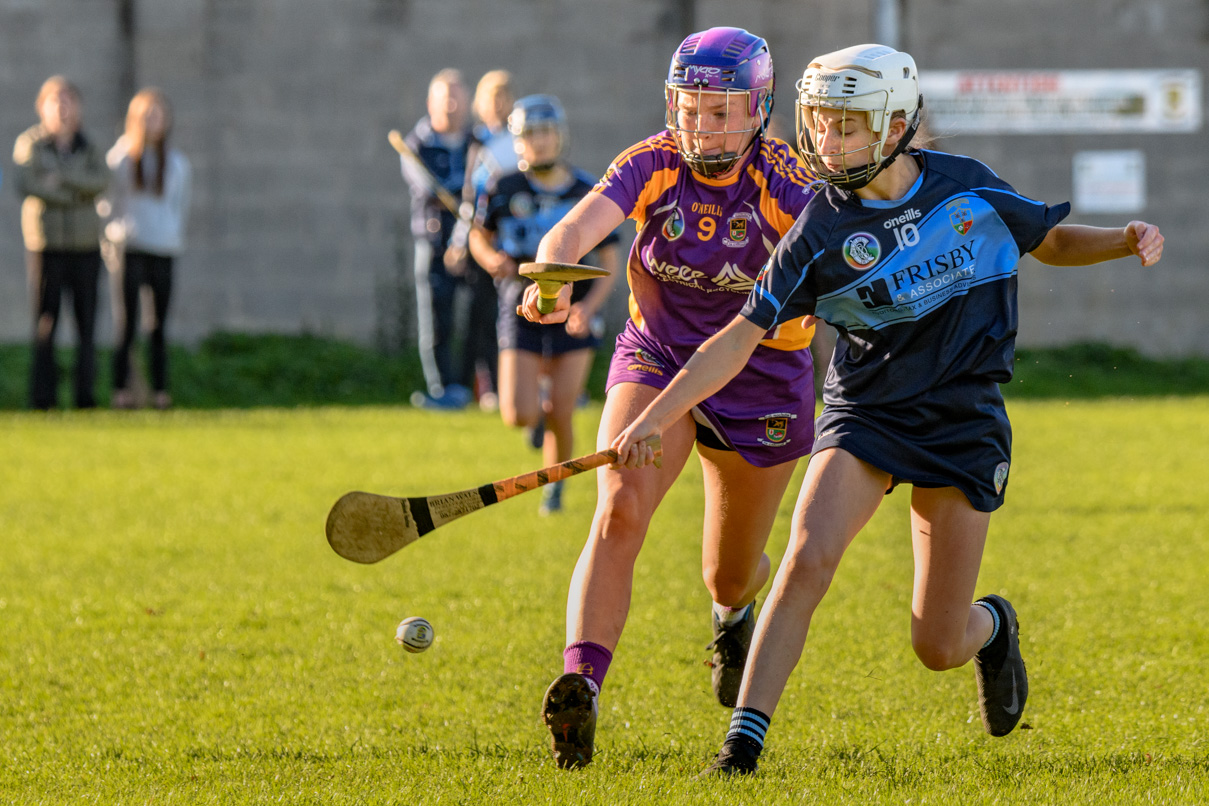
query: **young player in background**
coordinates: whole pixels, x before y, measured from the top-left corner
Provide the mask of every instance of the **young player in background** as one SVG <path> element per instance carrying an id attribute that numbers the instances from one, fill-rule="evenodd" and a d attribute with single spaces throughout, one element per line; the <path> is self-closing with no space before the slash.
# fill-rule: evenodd
<path id="1" fill-rule="evenodd" d="M 527 321 L 516 312 L 525 285 L 530 284 L 518 276 L 518 264 L 533 260 L 542 237 L 592 189 L 594 178 L 569 165 L 563 157 L 570 137 L 567 119 L 560 102 L 550 95 L 531 95 L 517 101 L 508 119 L 522 170 L 503 174 L 488 184 L 475 219 L 480 226 L 469 231 L 469 244 L 476 261 L 495 279 L 500 299 L 497 327 L 499 342 L 499 408 L 504 422 L 515 427 L 533 427 L 545 415 L 544 460 L 547 467 L 573 458 L 572 421 L 576 402 L 584 389 L 595 352 L 601 340 L 600 312 L 620 268 L 615 235 L 610 233 L 599 245 L 595 262 L 611 272 L 609 277 L 576 284 L 566 324 L 545 326 Z M 562 481 L 544 486 L 540 512 L 548 515 L 561 509 Z M 545 413 L 538 388 L 543 375 L 549 379 Z"/>
<path id="2" fill-rule="evenodd" d="M 805 315 L 817 315 L 841 332 L 826 385 L 815 445 L 794 516 L 792 537 L 759 622 L 729 732 L 710 773 L 754 772 L 771 716 L 804 645 L 811 620 L 848 545 L 897 483 L 911 483 L 911 529 L 916 571 L 911 609 L 913 649 L 925 666 L 936 671 L 961 667 L 973 658 L 983 725 L 995 737 L 1015 729 L 1029 692 L 1014 607 L 997 594 L 972 601 L 991 514 L 1003 503 L 1011 456 L 1011 431 L 998 385 L 1011 379 L 1017 321 L 1017 262 L 1025 252 L 1050 265 L 1083 265 L 1136 254 L 1147 267 L 1161 258 L 1163 239 L 1156 227 L 1136 220 L 1122 229 L 1058 226 L 1070 205 L 1049 207 L 1021 196 L 976 159 L 907 148 L 918 124 L 921 105 L 915 63 L 909 55 L 878 45 L 862 45 L 822 56 L 811 63 L 798 86 L 798 141 L 805 160 L 827 182 L 777 249 L 739 316 L 701 346 L 670 386 L 613 443 L 626 467 L 639 468 L 652 456 L 643 440 L 672 431 L 696 402 L 725 387 L 771 328 Z"/>
<path id="3" fill-rule="evenodd" d="M 696 348 L 738 313 L 761 267 L 812 196 L 809 178 L 786 143 L 765 137 L 773 102 L 774 71 L 766 41 L 740 28 L 716 28 L 688 36 L 673 54 L 666 82 L 666 130 L 622 151 L 592 192 L 542 240 L 537 260 L 574 263 L 629 217 L 639 228 L 628 260 L 631 317 L 616 343 L 597 441 L 603 449 L 658 395 Z M 598 695 L 627 618 L 636 560 L 652 516 L 696 445 L 704 473 L 705 501 L 702 570 L 713 604 L 713 688 L 721 704 L 733 706 L 754 623 L 754 598 L 768 578 L 771 563 L 763 551 L 780 501 L 799 457 L 810 453 L 814 405 L 808 322 L 799 317 L 767 335 L 739 378 L 664 429 L 662 469 L 605 468 L 598 471 L 598 502 L 592 528 L 573 575 L 568 598 L 563 674 L 551 684 L 543 702 L 543 719 L 551 731 L 553 755 L 560 767 L 583 767 L 593 755 Z M 527 291 L 523 311 L 531 321 L 554 322 L 566 317 L 568 290 L 563 290 L 555 314 L 539 314 L 535 290 Z"/>

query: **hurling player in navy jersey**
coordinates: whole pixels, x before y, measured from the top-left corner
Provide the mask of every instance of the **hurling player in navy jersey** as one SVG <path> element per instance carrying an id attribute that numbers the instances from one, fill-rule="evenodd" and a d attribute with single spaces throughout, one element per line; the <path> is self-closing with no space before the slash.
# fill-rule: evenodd
<path id="1" fill-rule="evenodd" d="M 516 102 L 507 122 L 520 159 L 518 169 L 494 177 L 481 195 L 476 220 L 480 226 L 469 233 L 469 246 L 477 262 L 493 277 L 500 299 L 497 322 L 499 357 L 499 406 L 502 419 L 511 426 L 533 427 L 545 416 L 544 461 L 550 466 L 573 457 L 573 417 L 577 399 L 584 390 L 592 362 L 601 340 L 601 311 L 620 268 L 616 234 L 610 233 L 599 245 L 592 259 L 610 272 L 608 277 L 575 283 L 569 317 L 565 323 L 554 325 L 533 324 L 515 312 L 528 281 L 518 275 L 518 264 L 532 261 L 542 237 L 593 189 L 594 178 L 569 164 L 563 155 L 569 139 L 569 125 L 561 102 L 552 95 L 529 95 Z M 562 481 L 544 486 L 540 514 L 548 515 L 561 510 Z M 542 375 L 550 381 L 544 407 L 539 390 Z"/>
<path id="2" fill-rule="evenodd" d="M 758 624 L 727 738 L 709 773 L 754 772 L 771 716 L 804 646 L 811 620 L 847 547 L 895 485 L 909 482 L 915 574 L 911 608 L 912 648 L 927 668 L 939 671 L 963 666 L 973 658 L 982 720 L 986 731 L 999 737 L 1016 728 L 1029 692 L 1014 608 L 999 595 L 986 595 L 972 603 L 991 512 L 1002 504 L 1010 465 L 1011 431 L 998 385 L 1011 379 L 1017 321 L 1016 265 L 1025 252 L 1050 265 L 1084 265 L 1136 254 L 1147 267 L 1162 256 L 1163 237 L 1155 226 L 1134 220 L 1121 229 L 1059 225 L 1070 205 L 1050 206 L 1022 197 L 984 165 L 970 158 L 906 148 L 918 126 L 921 104 L 915 63 L 909 55 L 880 45 L 861 45 L 821 56 L 810 64 L 798 85 L 798 141 L 806 161 L 826 183 L 775 250 L 741 313 L 697 351 L 667 388 L 613 443 L 622 464 L 638 468 L 652 458 L 645 443 L 737 374 L 767 330 L 790 318 L 813 314 L 837 327 L 839 338 L 828 376 L 812 455 L 794 515 L 791 539 Z"/>

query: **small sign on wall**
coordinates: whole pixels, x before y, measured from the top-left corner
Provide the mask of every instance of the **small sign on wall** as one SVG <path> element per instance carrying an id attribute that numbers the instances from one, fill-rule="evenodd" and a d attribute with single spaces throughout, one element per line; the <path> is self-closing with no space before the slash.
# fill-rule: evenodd
<path id="1" fill-rule="evenodd" d="M 1078 151 L 1073 158 L 1073 204 L 1075 211 L 1085 213 L 1138 213 L 1145 209 L 1145 154 L 1139 150 Z"/>

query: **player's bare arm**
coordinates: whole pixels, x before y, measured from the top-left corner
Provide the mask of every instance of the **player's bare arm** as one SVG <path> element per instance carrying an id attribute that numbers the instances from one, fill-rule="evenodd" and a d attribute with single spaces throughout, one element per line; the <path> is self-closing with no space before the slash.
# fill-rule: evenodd
<path id="1" fill-rule="evenodd" d="M 1153 266 L 1161 259 L 1164 239 L 1158 227 L 1152 224 L 1136 220 L 1130 222 L 1123 228 L 1106 228 L 1077 225 L 1060 225 L 1053 228 L 1039 246 L 1031 252 L 1032 256 L 1043 263 L 1056 266 L 1081 266 L 1136 255 L 1145 267 Z"/>
<path id="2" fill-rule="evenodd" d="M 516 262 L 505 252 L 496 247 L 494 237 L 481 228 L 477 227 L 470 231 L 468 238 L 468 244 L 469 250 L 475 261 L 495 279 L 506 279 L 517 275 L 518 268 Z"/>
<path id="3" fill-rule="evenodd" d="M 591 193 L 578 202 L 566 216 L 547 233 L 540 243 L 535 258 L 536 262 L 576 263 L 597 245 L 625 220 L 625 214 L 615 202 L 597 193 Z M 518 313 L 531 321 L 549 324 L 566 321 L 570 304 L 571 286 L 567 285 L 561 290 L 554 312 L 542 315 L 537 308 L 537 286 L 528 287 Z"/>
<path id="4" fill-rule="evenodd" d="M 719 391 L 743 369 L 760 341 L 768 332 L 741 315 L 735 317 L 729 324 L 701 345 L 669 385 L 651 403 L 610 445 L 617 453 L 617 464 L 632 468 L 640 468 L 653 461 L 653 452 L 645 445 L 650 439 L 660 436 L 665 428 L 686 415 L 696 404 Z"/>

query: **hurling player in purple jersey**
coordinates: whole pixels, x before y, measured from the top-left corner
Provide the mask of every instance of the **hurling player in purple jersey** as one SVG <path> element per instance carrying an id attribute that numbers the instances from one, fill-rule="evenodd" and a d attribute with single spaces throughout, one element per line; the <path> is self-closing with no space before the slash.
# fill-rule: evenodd
<path id="1" fill-rule="evenodd" d="M 639 229 L 627 263 L 631 317 L 615 345 L 597 444 L 605 448 L 673 377 L 699 344 L 738 314 L 764 262 L 812 196 L 810 179 L 787 144 L 765 136 L 773 101 L 773 66 L 766 42 L 740 28 L 716 28 L 688 36 L 673 55 L 666 84 L 666 130 L 622 151 L 597 186 L 541 241 L 536 260 L 575 263 L 628 217 Z M 814 396 L 809 346 L 812 319 L 799 317 L 766 334 L 742 375 L 663 430 L 662 467 L 639 470 L 617 466 L 598 471 L 598 502 L 591 530 L 570 583 L 563 671 L 546 692 L 542 715 L 552 734 L 554 757 L 561 767 L 579 767 L 591 761 L 597 696 L 628 616 L 635 563 L 654 511 L 697 447 L 705 482 L 702 570 L 713 604 L 712 681 L 717 700 L 733 707 L 754 624 L 755 596 L 768 579 L 771 563 L 763 550 L 797 459 L 809 453 L 813 436 Z M 563 320 L 571 293 L 564 290 L 555 313 L 541 316 L 532 287 L 519 309 L 529 320 L 551 323 Z"/>
<path id="2" fill-rule="evenodd" d="M 915 574 L 911 611 L 913 649 L 927 668 L 940 671 L 974 662 L 980 709 L 986 731 L 1000 737 L 1015 728 L 1026 704 L 1027 680 L 1014 608 L 1001 596 L 987 595 L 972 603 L 991 512 L 1002 504 L 1009 469 L 1011 434 L 998 384 L 1010 381 L 1016 329 L 1016 264 L 1025 251 L 1051 265 L 1084 265 L 1134 254 L 1148 267 L 1161 258 L 1163 239 L 1157 228 L 1138 220 L 1118 229 L 1058 225 L 1069 205 L 1050 206 L 1022 197 L 977 160 L 906 147 L 918 125 L 921 105 L 915 63 L 909 55 L 880 45 L 861 45 L 821 56 L 810 64 L 798 86 L 798 136 L 801 153 L 826 183 L 775 252 L 741 314 L 702 346 L 669 387 L 613 443 L 626 467 L 639 468 L 652 458 L 643 441 L 672 428 L 696 402 L 710 395 L 744 366 L 753 349 L 778 322 L 808 312 L 836 326 L 841 334 L 828 376 L 815 446 L 795 512 L 791 540 L 758 623 L 726 741 L 708 773 L 753 773 L 775 707 L 803 648 L 812 618 L 846 549 L 889 491 L 899 482 L 911 482 L 911 529 Z"/>

